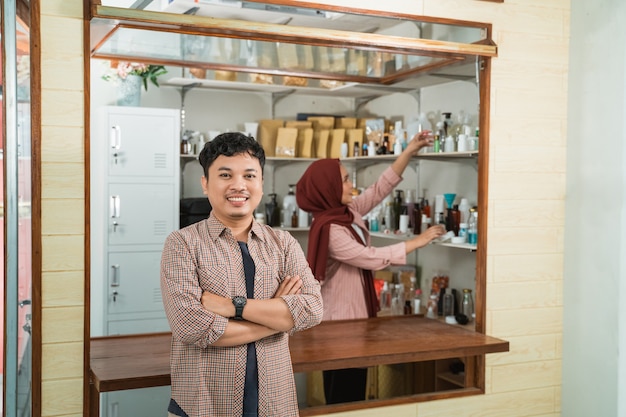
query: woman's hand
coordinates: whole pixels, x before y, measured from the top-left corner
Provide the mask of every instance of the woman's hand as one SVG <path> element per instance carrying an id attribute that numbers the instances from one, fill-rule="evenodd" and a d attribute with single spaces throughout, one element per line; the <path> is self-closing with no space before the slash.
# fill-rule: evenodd
<path id="1" fill-rule="evenodd" d="M 434 141 L 434 137 L 431 131 L 426 130 L 416 134 L 408 144 L 405 150 L 412 154 L 417 152 L 424 147 L 431 146 Z"/>
<path id="2" fill-rule="evenodd" d="M 430 227 L 420 234 L 413 238 L 405 242 L 406 249 L 406 253 L 410 253 L 412 251 L 423 247 L 430 243 L 433 240 L 445 234 L 446 232 L 445 228 L 441 225 L 435 225 Z"/>

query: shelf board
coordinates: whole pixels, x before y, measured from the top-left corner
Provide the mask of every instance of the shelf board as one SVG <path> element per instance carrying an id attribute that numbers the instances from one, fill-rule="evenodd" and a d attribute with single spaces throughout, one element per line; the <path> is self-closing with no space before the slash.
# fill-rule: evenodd
<path id="1" fill-rule="evenodd" d="M 211 90 L 216 90 L 278 94 L 291 94 L 325 96 L 335 96 L 357 98 L 388 95 L 400 91 L 412 91 L 409 88 L 395 89 L 399 91 L 385 90 L 371 86 L 347 82 L 336 87 L 332 88 L 306 87 L 276 84 L 266 84 L 236 81 L 222 81 L 218 80 L 178 77 L 174 77 L 160 83 L 164 87 L 182 87 L 197 88 Z"/>
<path id="2" fill-rule="evenodd" d="M 405 241 L 412 238 L 417 236 L 412 233 L 408 233 L 398 234 L 394 233 L 374 232 L 370 232 L 370 236 L 373 237 L 388 239 L 393 240 Z M 460 244 L 456 244 L 448 242 L 438 242 L 435 240 L 430 242 L 431 245 L 443 246 L 446 247 L 462 249 L 473 251 L 477 251 L 477 247 L 478 246 L 466 243 Z"/>
<path id="3" fill-rule="evenodd" d="M 451 372 L 443 372 L 445 373 L 441 373 L 437 374 L 437 378 L 448 382 L 458 386 L 461 387 L 465 387 L 465 375 L 463 374 L 454 374 Z"/>

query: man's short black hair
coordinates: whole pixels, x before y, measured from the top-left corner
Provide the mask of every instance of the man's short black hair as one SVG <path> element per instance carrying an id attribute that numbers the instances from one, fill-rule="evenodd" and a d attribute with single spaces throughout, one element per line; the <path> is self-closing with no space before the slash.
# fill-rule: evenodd
<path id="1" fill-rule="evenodd" d="M 230 157 L 235 155 L 247 153 L 251 156 L 258 159 L 261 167 L 261 173 L 263 174 L 265 159 L 265 154 L 263 148 L 255 139 L 240 132 L 227 132 L 219 135 L 209 142 L 206 143 L 199 155 L 198 159 L 203 168 L 205 177 L 208 177 L 208 172 L 209 168 L 218 157 L 222 155 Z"/>

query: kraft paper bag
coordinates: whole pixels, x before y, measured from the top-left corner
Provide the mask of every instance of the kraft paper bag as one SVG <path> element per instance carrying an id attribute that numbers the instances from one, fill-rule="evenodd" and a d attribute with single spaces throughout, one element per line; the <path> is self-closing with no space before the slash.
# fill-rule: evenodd
<path id="1" fill-rule="evenodd" d="M 335 124 L 335 117 L 329 116 L 310 116 L 306 119 L 309 121 L 316 122 L 313 127 L 317 130 L 322 130 L 327 129 L 329 130 L 334 128 Z"/>
<path id="2" fill-rule="evenodd" d="M 279 127 L 278 132 L 276 143 L 276 149 L 275 154 L 279 157 L 295 157 L 297 149 L 296 147 L 298 134 L 298 128 Z"/>
<path id="3" fill-rule="evenodd" d="M 315 131 L 311 128 L 298 129 L 297 148 L 298 148 L 297 157 L 306 158 L 312 158 L 314 149 L 313 148 L 313 132 Z"/>
<path id="4" fill-rule="evenodd" d="M 364 131 L 361 129 L 348 129 L 346 132 L 349 149 L 349 156 L 353 157 L 356 156 L 360 156 L 362 148 L 364 135 Z M 357 144 L 359 151 L 359 155 L 355 155 L 354 152 L 355 144 Z"/>
<path id="5" fill-rule="evenodd" d="M 330 137 L 330 153 L 329 158 L 341 158 L 341 147 L 345 140 L 345 129 L 332 129 Z"/>
<path id="6" fill-rule="evenodd" d="M 324 130 L 314 131 L 315 153 L 315 158 L 327 158 L 329 154 L 329 142 L 330 130 L 326 129 L 322 129 Z"/>
<path id="7" fill-rule="evenodd" d="M 335 128 L 352 129 L 358 128 L 357 127 L 357 119 L 352 117 L 339 117 L 335 119 Z"/>
<path id="8" fill-rule="evenodd" d="M 278 129 L 284 126 L 284 121 L 279 119 L 269 119 L 265 120 L 261 120 L 259 121 L 257 141 L 261 144 L 265 152 L 266 156 L 275 156 L 276 143 L 278 131 Z"/>

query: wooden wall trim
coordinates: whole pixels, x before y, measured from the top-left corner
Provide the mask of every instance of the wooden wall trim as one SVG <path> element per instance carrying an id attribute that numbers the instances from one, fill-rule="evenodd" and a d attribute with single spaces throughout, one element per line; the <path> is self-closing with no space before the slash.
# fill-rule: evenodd
<path id="1" fill-rule="evenodd" d="M 40 1 L 31 1 L 30 6 L 28 24 L 30 31 L 30 71 L 31 95 L 30 99 L 31 115 L 31 220 L 31 258 L 32 276 L 31 291 L 32 337 L 31 395 L 32 415 L 38 417 L 42 416 L 42 258 L 42 242 L 41 199 L 42 195 L 41 150 L 42 143 L 41 110 L 41 93 L 42 89 L 41 78 L 41 41 L 40 18 Z M 25 2 L 19 0 L 18 5 Z"/>
<path id="2" fill-rule="evenodd" d="M 90 341 L 91 337 L 90 322 L 91 311 L 90 292 L 91 283 L 90 276 L 91 265 L 90 262 L 91 255 L 90 246 L 90 111 L 91 113 L 90 104 L 90 36 L 91 0 L 83 0 L 83 69 L 84 79 L 83 83 L 84 89 L 84 186 L 85 191 L 84 198 L 84 272 L 85 276 L 84 281 L 84 302 L 83 369 L 83 416 L 88 416 L 90 408 L 89 394 L 90 382 L 89 372 L 90 364 Z"/>

